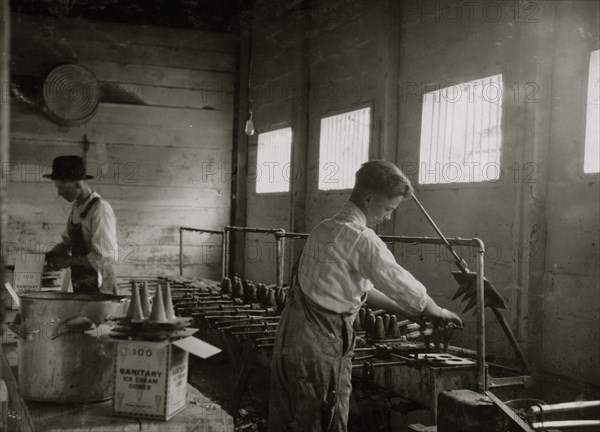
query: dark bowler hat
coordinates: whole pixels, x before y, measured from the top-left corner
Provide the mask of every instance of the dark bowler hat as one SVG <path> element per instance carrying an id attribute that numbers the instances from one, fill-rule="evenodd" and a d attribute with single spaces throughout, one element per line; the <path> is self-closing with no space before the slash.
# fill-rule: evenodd
<path id="1" fill-rule="evenodd" d="M 73 155 L 68 155 L 66 156 L 59 156 L 54 159 L 52 165 L 52 173 L 42 176 L 54 180 L 74 181 L 91 179 L 95 177 L 86 174 L 84 162 L 81 157 Z"/>

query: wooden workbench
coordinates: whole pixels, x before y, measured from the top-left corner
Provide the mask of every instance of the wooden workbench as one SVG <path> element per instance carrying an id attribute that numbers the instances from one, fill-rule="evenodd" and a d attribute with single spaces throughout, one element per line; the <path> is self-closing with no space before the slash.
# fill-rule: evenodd
<path id="1" fill-rule="evenodd" d="M 8 389 L 9 403 L 15 412 L 17 426 L 21 432 L 119 432 L 123 431 L 198 432 L 210 431 L 219 432 L 234 432 L 234 419 L 217 404 L 213 402 L 188 383 L 187 405 L 184 410 L 167 422 L 125 417 L 113 417 L 112 412 L 112 401 L 74 405 L 30 402 L 22 399 L 18 391 L 17 375 L 17 342 L 8 331 L 3 337 L 3 375 Z"/>

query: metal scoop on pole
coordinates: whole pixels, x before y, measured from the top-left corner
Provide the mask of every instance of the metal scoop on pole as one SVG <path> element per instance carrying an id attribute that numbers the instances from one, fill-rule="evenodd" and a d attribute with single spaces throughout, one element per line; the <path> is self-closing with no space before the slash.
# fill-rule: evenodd
<path id="1" fill-rule="evenodd" d="M 476 273 L 470 272 L 465 261 L 459 256 L 414 194 L 411 195 L 413 199 L 444 243 L 455 259 L 455 264 L 460 271 L 452 273 L 456 281 L 460 285 L 452 299 L 452 301 L 462 296 L 461 302 L 469 301 L 462 313 L 465 313 L 473 308 L 477 304 L 476 289 Z M 506 304 L 500 294 L 486 277 L 484 280 L 484 305 L 491 309 L 507 337 L 518 359 L 523 367 L 525 372 L 529 373 L 531 369 L 520 346 L 509 325 L 504 315 L 500 309 L 507 309 Z"/>

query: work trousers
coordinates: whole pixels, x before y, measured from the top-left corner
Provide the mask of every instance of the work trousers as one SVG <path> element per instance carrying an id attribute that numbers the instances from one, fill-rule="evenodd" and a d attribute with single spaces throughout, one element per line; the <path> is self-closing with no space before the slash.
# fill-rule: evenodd
<path id="1" fill-rule="evenodd" d="M 355 342 L 353 327 L 354 315 L 333 313 L 319 306 L 304 295 L 299 285 L 295 284 L 290 290 L 285 308 L 282 313 L 273 352 L 269 400 L 269 432 L 346 432 L 351 391 L 352 358 Z"/>

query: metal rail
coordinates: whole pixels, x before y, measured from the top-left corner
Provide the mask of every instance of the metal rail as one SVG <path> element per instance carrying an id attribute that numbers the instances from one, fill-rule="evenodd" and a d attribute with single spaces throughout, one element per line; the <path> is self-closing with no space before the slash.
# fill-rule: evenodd
<path id="1" fill-rule="evenodd" d="M 277 233 L 274 235 L 277 237 L 289 239 L 306 239 L 310 236 L 309 235 L 308 233 L 297 233 L 287 232 L 283 231 L 285 232 Z"/>
<path id="2" fill-rule="evenodd" d="M 556 404 L 548 405 L 544 405 L 532 406 L 529 411 L 534 415 L 544 415 L 548 414 L 559 413 L 584 410 L 591 408 L 600 408 L 600 400 L 596 400 L 592 401 L 579 401 Z"/>
<path id="3" fill-rule="evenodd" d="M 400 236 L 379 236 L 385 243 L 431 244 L 465 246 L 474 247 L 477 254 L 476 276 L 477 292 L 477 381 L 478 391 L 483 392 L 488 390 L 487 369 L 485 361 L 486 356 L 485 335 L 484 275 L 484 263 L 485 247 L 483 241 L 477 238 L 466 239 L 462 238 L 451 238 Z M 283 284 L 284 261 L 283 256 L 285 239 L 306 239 L 310 235 L 306 233 L 295 233 L 287 232 L 283 229 L 243 227 L 233 226 L 228 226 L 222 231 L 180 228 L 180 233 L 183 229 L 198 232 L 206 232 L 214 234 L 223 234 L 223 277 L 229 276 L 230 234 L 234 232 L 257 233 L 273 235 L 276 241 L 276 273 L 277 287 L 282 288 Z"/>

